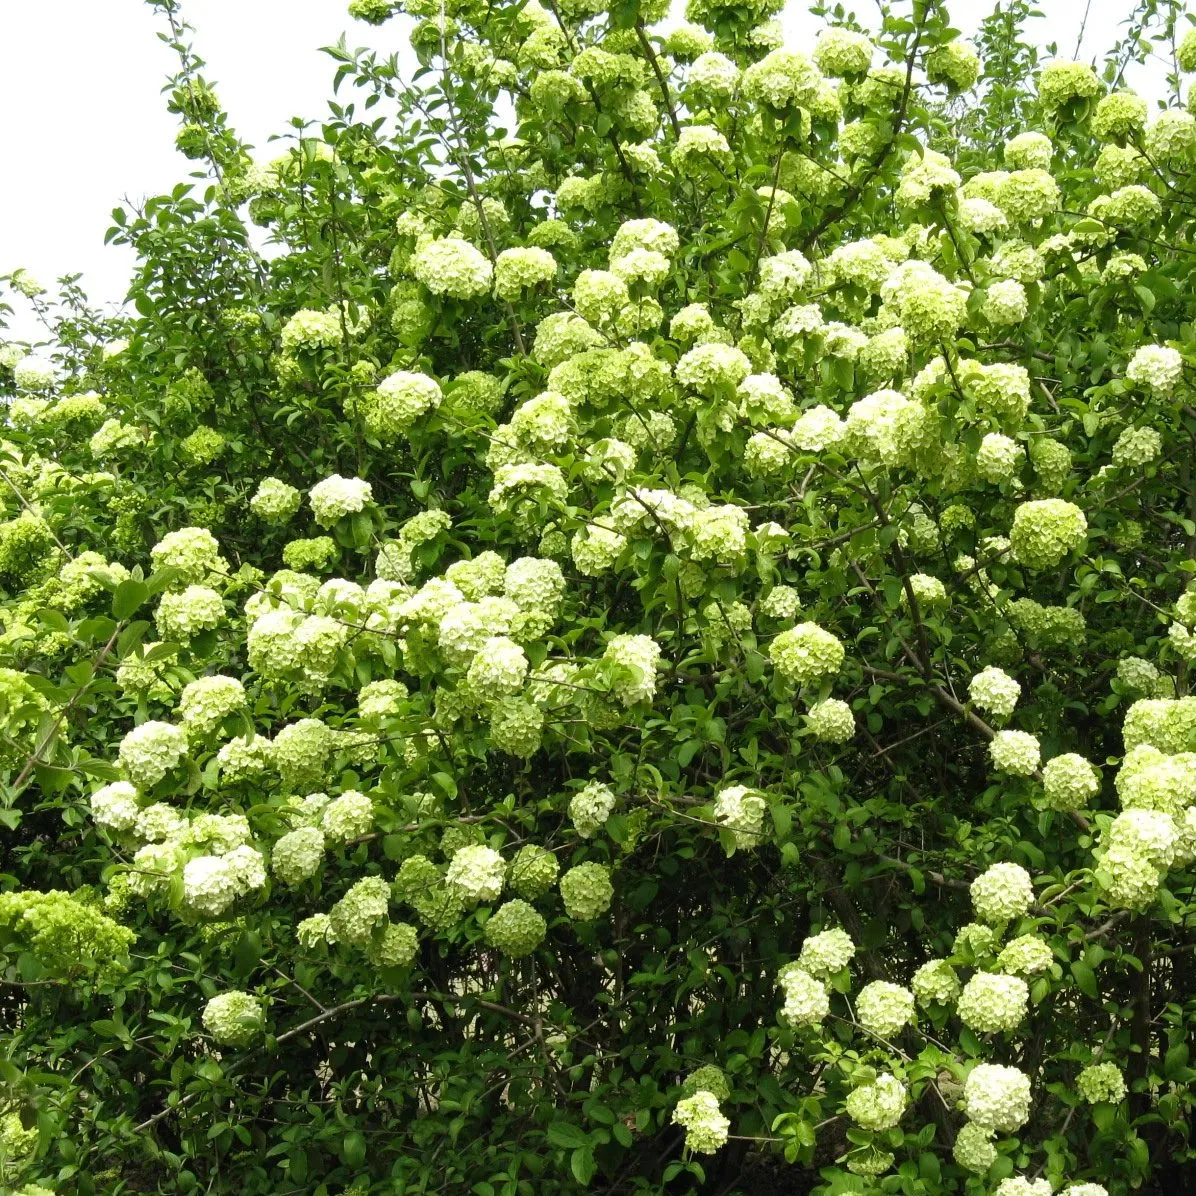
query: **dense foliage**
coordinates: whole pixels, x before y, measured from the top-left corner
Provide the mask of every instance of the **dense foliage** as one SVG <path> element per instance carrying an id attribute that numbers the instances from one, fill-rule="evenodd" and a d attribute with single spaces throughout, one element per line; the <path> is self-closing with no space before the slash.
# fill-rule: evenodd
<path id="1" fill-rule="evenodd" d="M 812 46 L 784 47 L 776 0 L 691 0 L 683 24 L 658 0 L 352 0 L 354 17 L 405 22 L 420 70 L 338 44 L 330 119 L 293 127 L 269 166 L 251 156 L 219 104 L 175 0 L 150 0 L 180 66 L 166 91 L 197 178 L 115 216 L 110 238 L 137 251 L 129 318 L 101 317 L 70 278 L 51 297 L 26 269 L 7 276 L 9 300 L 31 304 L 48 329 L 44 345 L 0 345 L 7 422 L 0 448 L 0 1012 L 0 1187 L 27 1195 L 157 1193 L 838 1193 L 1114 1196 L 1175 1182 L 1189 1164 L 1196 927 L 1196 510 L 1193 318 L 1196 119 L 1180 103 L 1181 73 L 1196 69 L 1196 37 L 1179 6 L 1146 0 L 1103 67 L 1039 57 L 1023 31 L 1029 4 L 1006 0 L 967 44 L 933 0 L 888 10 L 870 32 L 837 6 Z M 1171 106 L 1154 113 L 1120 79 L 1149 52 L 1172 62 Z"/>

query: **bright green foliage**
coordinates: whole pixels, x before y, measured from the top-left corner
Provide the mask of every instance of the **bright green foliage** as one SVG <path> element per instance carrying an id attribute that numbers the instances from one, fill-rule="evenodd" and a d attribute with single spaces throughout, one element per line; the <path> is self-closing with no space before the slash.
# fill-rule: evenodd
<path id="1" fill-rule="evenodd" d="M 797 1192 L 988 1196 L 1180 1191 L 1191 1166 L 1196 820 L 1196 392 L 1195 117 L 1172 98 L 1157 112 L 1122 85 L 1131 59 L 1196 68 L 1196 39 L 1174 0 L 1125 5 L 1127 38 L 1105 63 L 1044 62 L 1026 40 L 1027 0 L 1006 1 L 966 43 L 939 2 L 885 3 L 870 30 L 836 6 L 811 46 L 786 45 L 778 0 L 690 0 L 680 26 L 663 3 L 352 0 L 350 15 L 408 37 L 421 69 L 338 43 L 329 111 L 258 158 L 238 137 L 192 48 L 177 0 L 149 0 L 181 65 L 165 92 L 196 175 L 170 193 L 115 211 L 110 238 L 137 254 L 128 317 L 101 316 L 68 277 L 52 295 L 25 269 L 7 275 L 0 316 L 29 303 L 53 334 L 45 344 L 0 343 L 0 850 L 0 1188 L 7 1192 L 545 1196 Z"/>

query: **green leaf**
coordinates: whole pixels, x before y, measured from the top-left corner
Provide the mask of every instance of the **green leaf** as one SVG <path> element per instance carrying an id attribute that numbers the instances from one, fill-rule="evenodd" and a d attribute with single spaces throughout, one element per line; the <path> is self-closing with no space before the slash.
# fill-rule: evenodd
<path id="1" fill-rule="evenodd" d="M 583 1186 L 588 1186 L 596 1170 L 596 1166 L 592 1150 L 587 1146 L 574 1150 L 571 1156 L 570 1165 L 572 1173 L 578 1182 Z"/>
<path id="2" fill-rule="evenodd" d="M 112 613 L 115 618 L 122 621 L 129 618 L 150 596 L 149 587 L 142 581 L 133 578 L 129 578 L 119 584 L 113 595 L 112 602 Z"/>
<path id="3" fill-rule="evenodd" d="M 1077 986 L 1084 995 L 1093 998 L 1099 998 L 1099 990 L 1093 969 L 1087 964 L 1078 960 L 1071 964 L 1071 971 Z"/>
<path id="4" fill-rule="evenodd" d="M 569 1122 L 559 1121 L 553 1123 L 548 1127 L 547 1136 L 550 1145 L 564 1149 L 577 1149 L 589 1146 L 590 1142 L 589 1136 L 579 1127 Z"/>

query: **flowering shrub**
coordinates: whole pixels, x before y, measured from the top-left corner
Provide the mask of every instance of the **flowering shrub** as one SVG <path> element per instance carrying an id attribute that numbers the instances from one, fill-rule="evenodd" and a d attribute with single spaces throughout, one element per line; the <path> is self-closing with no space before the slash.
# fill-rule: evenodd
<path id="1" fill-rule="evenodd" d="M 1173 99 L 1161 112 L 1105 81 L 1180 27 L 1176 4 L 1142 5 L 1108 68 L 1045 60 L 1019 38 L 1016 1 L 962 42 L 939 4 L 904 4 L 868 31 L 839 11 L 809 47 L 786 46 L 776 4 L 691 0 L 679 24 L 665 6 L 352 0 L 351 16 L 406 29 L 421 70 L 337 44 L 335 105 L 268 163 L 249 152 L 204 76 L 176 0 L 153 0 L 181 66 L 167 90 L 182 149 L 209 179 L 116 213 L 110 237 L 138 254 L 129 317 L 94 312 L 71 278 L 51 294 L 25 269 L 8 274 L 0 318 L 28 303 L 54 334 L 45 344 L 0 343 L 0 721 L 0 995 L 8 1037 L 0 1083 L 0 1188 L 17 1192 L 622 1194 L 796 1191 L 1105 1196 L 1179 1189 L 1189 1167 L 1196 800 L 1196 512 L 1190 231 L 1196 119 Z M 1196 70 L 1196 33 L 1173 47 L 1177 70 Z"/>

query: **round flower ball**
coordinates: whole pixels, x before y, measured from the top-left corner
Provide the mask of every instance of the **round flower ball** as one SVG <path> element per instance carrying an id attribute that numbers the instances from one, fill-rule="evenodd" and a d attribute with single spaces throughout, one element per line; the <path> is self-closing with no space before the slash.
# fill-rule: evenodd
<path id="1" fill-rule="evenodd" d="M 1028 1009 L 1029 991 L 1026 982 L 1017 976 L 977 972 L 965 984 L 957 1003 L 957 1012 L 964 1025 L 983 1034 L 1014 1030 L 1023 1022 Z"/>
<path id="2" fill-rule="evenodd" d="M 560 879 L 559 886 L 566 913 L 572 920 L 584 922 L 596 919 L 609 909 L 614 893 L 608 868 L 595 862 L 584 862 L 569 869 Z"/>
<path id="3" fill-rule="evenodd" d="M 946 959 L 932 959 L 919 967 L 911 979 L 911 988 L 919 1004 L 926 1006 L 934 1003 L 947 1004 L 954 1002 L 961 990 L 961 985 L 955 970 Z"/>
<path id="4" fill-rule="evenodd" d="M 512 889 L 521 897 L 529 901 L 537 899 L 549 891 L 556 882 L 560 867 L 555 854 L 535 844 L 529 844 L 519 849 L 512 860 L 508 870 L 508 881 Z"/>
<path id="5" fill-rule="evenodd" d="M 151 720 L 141 724 L 123 737 L 118 750 L 118 763 L 128 781 L 142 791 L 151 789 L 186 757 L 188 749 L 186 733 L 179 727 L 164 722 Z"/>
<path id="6" fill-rule="evenodd" d="M 1127 1096 L 1127 1086 L 1120 1070 L 1114 1063 L 1106 1062 L 1091 1065 L 1083 1069 L 1077 1078 L 1076 1087 L 1083 1099 L 1090 1104 L 1109 1103 L 1118 1104 Z"/>
<path id="7" fill-rule="evenodd" d="M 1075 753 L 1065 753 L 1048 761 L 1043 768 L 1043 785 L 1046 799 L 1051 808 L 1065 812 L 1082 809 L 1099 793 L 1101 785 L 1100 774 L 1094 765 L 1082 756 Z"/>
<path id="8" fill-rule="evenodd" d="M 885 981 L 873 981 L 860 991 L 857 998 L 856 1011 L 859 1022 L 867 1030 L 881 1038 L 890 1038 L 916 1019 L 915 995 L 907 988 Z"/>
<path id="9" fill-rule="evenodd" d="M 961 1166 L 976 1174 L 985 1174 L 997 1157 L 997 1151 L 993 1141 L 994 1131 L 973 1122 L 967 1122 L 960 1129 L 956 1137 L 952 1152 L 954 1160 Z"/>
<path id="10" fill-rule="evenodd" d="M 778 984 L 782 990 L 784 998 L 781 1014 L 782 1020 L 795 1027 L 808 1026 L 820 1023 L 829 1014 L 829 992 L 825 983 L 812 976 L 795 961 L 782 969 L 778 976 Z"/>
<path id="11" fill-rule="evenodd" d="M 1147 345 L 1139 348 L 1127 366 L 1126 377 L 1130 381 L 1162 398 L 1169 397 L 1182 377 L 1184 363 L 1181 354 L 1175 349 L 1168 346 Z"/>
<path id="12" fill-rule="evenodd" d="M 246 992 L 234 990 L 212 997 L 206 1004 L 202 1014 L 202 1023 L 207 1031 L 218 1044 L 241 1048 L 249 1046 L 264 1028 L 265 1018 L 263 1007 L 259 1000 Z"/>
<path id="13" fill-rule="evenodd" d="M 988 667 L 973 676 L 969 684 L 969 696 L 976 707 L 999 721 L 1005 721 L 1011 716 L 1021 695 L 1021 685 L 1001 669 L 996 667 Z"/>
<path id="14" fill-rule="evenodd" d="M 997 731 L 989 745 L 989 754 L 994 766 L 999 770 L 1015 776 L 1032 776 L 1037 770 L 1040 763 L 1040 747 L 1038 739 L 1033 734 L 1017 731 Z"/>
<path id="15" fill-rule="evenodd" d="M 496 900 L 500 894 L 505 880 L 506 866 L 500 854 L 492 848 L 482 845 L 468 845 L 456 851 L 449 865 L 445 878 L 446 883 L 466 898 L 476 903 L 487 903 Z"/>
<path id="16" fill-rule="evenodd" d="M 907 1106 L 908 1096 L 905 1086 L 892 1074 L 882 1073 L 870 1084 L 861 1085 L 848 1094 L 845 1104 L 846 1111 L 853 1121 L 862 1128 L 876 1132 L 883 1132 L 897 1125 Z"/>
<path id="17" fill-rule="evenodd" d="M 1009 862 L 1002 862 L 992 866 L 974 880 L 970 887 L 970 893 L 976 916 L 988 925 L 999 925 L 1026 914 L 1033 902 L 1033 888 L 1030 874 L 1022 866 Z"/>
<path id="18" fill-rule="evenodd" d="M 418 281 L 434 294 L 461 299 L 469 299 L 484 294 L 490 290 L 493 274 L 491 263 L 475 246 L 460 238 L 449 237 L 430 241 L 417 251 L 412 260 L 411 268 Z"/>
<path id="19" fill-rule="evenodd" d="M 250 510 L 261 520 L 273 522 L 286 522 L 296 514 L 301 504 L 302 496 L 298 489 L 275 477 L 266 477 L 260 482 L 256 491 L 249 501 Z"/>
<path id="20" fill-rule="evenodd" d="M 692 1153 L 715 1154 L 727 1141 L 731 1122 L 720 1112 L 718 1099 L 710 1091 L 700 1090 L 692 1096 L 679 1101 L 673 1113 L 672 1121 L 686 1130 L 685 1147 Z"/>
<path id="21" fill-rule="evenodd" d="M 323 861 L 325 846 L 325 835 L 319 827 L 301 827 L 282 836 L 274 845 L 271 861 L 272 872 L 285 884 L 292 886 L 300 884 L 314 876 Z"/>
<path id="22" fill-rule="evenodd" d="M 484 931 L 485 941 L 510 958 L 520 958 L 533 952 L 545 938 L 547 927 L 545 919 L 526 901 L 516 898 L 504 903 L 487 922 Z"/>
<path id="23" fill-rule="evenodd" d="M 840 640 L 831 633 L 811 622 L 805 622 L 780 633 L 773 641 L 768 650 L 768 656 L 782 677 L 796 685 L 812 684 L 836 675 L 845 658 L 845 650 Z"/>
<path id="24" fill-rule="evenodd" d="M 843 929 L 833 928 L 806 938 L 803 942 L 798 961 L 800 967 L 816 978 L 827 979 L 847 966 L 855 953 L 856 947 L 850 936 Z"/>
<path id="25" fill-rule="evenodd" d="M 342 517 L 362 511 L 372 499 L 372 488 L 369 482 L 356 478 L 347 478 L 340 475 L 333 475 L 314 485 L 308 494 L 315 520 L 322 526 L 331 527 Z"/>
<path id="26" fill-rule="evenodd" d="M 1031 1083 L 1029 1077 L 1016 1068 L 1002 1065 L 982 1063 L 973 1068 L 965 1081 L 963 1099 L 965 1116 L 986 1130 L 1014 1133 L 1029 1119 L 1031 1099 Z"/>

